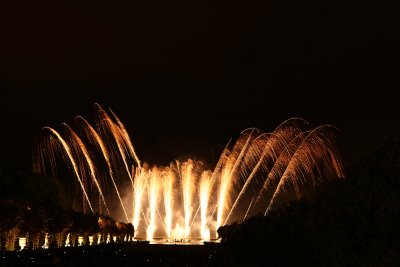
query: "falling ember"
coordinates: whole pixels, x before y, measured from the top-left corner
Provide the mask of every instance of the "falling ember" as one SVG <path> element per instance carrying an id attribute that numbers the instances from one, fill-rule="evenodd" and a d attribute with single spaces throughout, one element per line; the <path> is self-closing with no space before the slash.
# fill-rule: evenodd
<path id="1" fill-rule="evenodd" d="M 182 242 L 192 239 L 210 240 L 220 226 L 245 219 L 258 213 L 267 213 L 287 201 L 301 198 L 313 187 L 325 180 L 333 177 L 344 178 L 342 162 L 334 142 L 336 131 L 334 127 L 324 125 L 311 130 L 306 121 L 296 118 L 285 121 L 271 133 L 266 133 L 254 128 L 247 129 L 241 133 L 235 142 L 229 142 L 222 152 L 213 172 L 203 168 L 203 162 L 193 160 L 171 163 L 169 167 L 151 166 L 140 161 L 125 127 L 117 116 L 111 110 L 111 116 L 96 103 L 96 128 L 92 127 L 83 117 L 76 117 L 78 131 L 64 124 L 65 131 L 59 132 L 49 127 L 44 127 L 44 131 L 35 140 L 33 155 L 34 171 L 46 175 L 50 174 L 56 177 L 65 176 L 65 172 L 60 172 L 58 164 L 69 167 L 83 198 L 82 208 L 85 213 L 88 204 L 89 211 L 102 213 L 102 207 L 113 216 L 132 222 L 135 232 L 134 238 L 146 236 L 149 241 L 158 236 L 170 241 Z M 102 238 L 108 244 L 112 240 L 109 235 Z M 64 245 L 70 245 L 69 234 Z M 93 237 L 89 236 L 89 244 L 94 243 Z M 101 235 L 97 235 L 97 243 L 101 242 Z M 48 246 L 48 235 L 43 247 Z M 93 205 L 99 197 L 99 205 Z"/>

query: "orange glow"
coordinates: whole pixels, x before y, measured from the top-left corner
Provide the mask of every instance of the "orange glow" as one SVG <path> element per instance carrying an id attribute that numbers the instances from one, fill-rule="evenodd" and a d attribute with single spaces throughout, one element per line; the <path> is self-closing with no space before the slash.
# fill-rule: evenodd
<path id="1" fill-rule="evenodd" d="M 34 171 L 41 173 L 56 176 L 61 159 L 66 161 L 78 183 L 84 200 L 82 206 L 84 211 L 87 204 L 92 212 L 98 212 L 103 206 L 114 218 L 122 218 L 133 224 L 135 231 L 134 238 L 146 238 L 150 240 L 162 238 L 169 241 L 197 239 L 208 240 L 212 237 L 217 236 L 216 231 L 220 226 L 242 220 L 260 212 L 267 213 L 277 207 L 284 201 L 301 198 L 310 188 L 331 177 L 344 178 L 341 158 L 334 143 L 336 129 L 326 124 L 311 130 L 306 121 L 296 118 L 285 121 L 270 134 L 254 128 L 244 130 L 234 142 L 229 142 L 223 151 L 213 171 L 205 169 L 202 162 L 189 159 L 172 163 L 167 167 L 149 165 L 140 161 L 125 126 L 113 112 L 111 117 L 100 106 L 96 105 L 97 116 L 96 129 L 81 117 L 75 118 L 82 131 L 75 131 L 66 125 L 63 135 L 49 127 L 45 127 L 43 133 L 36 140 L 34 154 Z M 119 204 L 120 210 L 107 210 Z M 94 206 L 97 196 L 99 200 L 98 207 Z M 106 236 L 106 242 L 111 242 L 111 236 Z M 99 226 L 103 222 L 100 217 Z"/>

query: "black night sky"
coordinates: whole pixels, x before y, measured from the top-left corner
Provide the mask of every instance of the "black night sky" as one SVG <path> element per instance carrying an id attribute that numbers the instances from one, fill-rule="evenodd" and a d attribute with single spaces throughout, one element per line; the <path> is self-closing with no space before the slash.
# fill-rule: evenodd
<path id="1" fill-rule="evenodd" d="M 314 126 L 327 123 L 337 126 L 340 130 L 338 145 L 347 160 L 367 149 L 384 136 L 400 136 L 397 90 L 400 81 L 398 17 L 394 2 L 358 1 L 155 1 L 74 1 L 42 1 L 10 2 L 7 7 L 2 7 L 0 46 L 0 117 L 1 123 L 0 162 L 30 167 L 32 139 L 44 126 L 56 127 L 63 122 L 71 123 L 75 115 L 81 115 L 92 122 L 95 102 L 116 112 L 128 128 L 139 156 L 150 163 L 165 164 L 177 158 L 195 158 L 214 162 L 229 138 L 237 136 L 244 128 L 256 127 L 269 132 L 285 119 L 296 116 L 306 119 Z"/>
<path id="2" fill-rule="evenodd" d="M 3 0 L 0 5 L 0 266 L 363 266 L 400 266 L 400 36 L 399 32 L 400 18 L 396 0 L 154 0 Z M 110 139 L 107 134 L 115 130 L 113 123 L 104 124 L 98 132 L 105 141 L 104 148 L 94 133 L 83 132 L 89 127 L 74 127 L 74 117 L 80 115 L 93 124 L 96 118 L 95 102 L 107 111 L 110 107 L 125 125 L 140 160 L 151 166 L 167 166 L 176 160 L 181 161 L 167 168 L 135 168 L 135 175 L 128 175 L 132 158 L 125 160 L 126 138 L 120 146 L 121 129 Z M 286 120 L 297 116 L 308 121 L 311 129 L 326 124 L 337 126 L 338 133 L 335 141 L 343 161 L 338 158 L 328 132 L 300 133 L 297 127 L 288 127 L 264 149 L 264 136 L 256 141 L 253 133 L 231 147 L 215 172 L 202 172 L 213 169 L 230 138 L 235 141 L 242 131 L 252 126 L 269 133 Z M 72 151 L 64 144 L 66 153 L 54 154 L 55 138 L 40 139 L 49 149 L 35 149 L 39 164 L 32 168 L 32 148 L 45 125 L 54 128 L 71 141 Z M 67 124 L 78 133 L 66 130 L 60 131 L 62 122 Z"/>

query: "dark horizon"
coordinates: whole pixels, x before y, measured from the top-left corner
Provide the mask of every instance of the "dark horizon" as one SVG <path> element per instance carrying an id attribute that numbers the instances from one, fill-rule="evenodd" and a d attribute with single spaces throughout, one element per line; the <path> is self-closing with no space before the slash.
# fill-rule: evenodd
<path id="1" fill-rule="evenodd" d="M 257 127 L 264 131 L 271 131 L 289 117 L 300 117 L 308 120 L 313 127 L 323 124 L 332 124 L 340 130 L 338 145 L 347 161 L 370 148 L 384 136 L 400 137 L 397 94 L 400 77 L 400 57 L 394 0 L 385 5 L 373 2 L 348 2 L 322 3 L 315 1 L 302 2 L 256 1 L 244 4 L 240 2 L 196 3 L 163 2 L 149 3 L 122 1 L 113 4 L 103 1 L 92 4 L 75 1 L 66 3 L 44 3 L 10 4 L 3 19 L 7 22 L 1 37 L 0 88 L 0 122 L 2 126 L 0 161 L 4 164 L 13 164 L 30 168 L 32 141 L 43 126 L 58 127 L 62 122 L 71 123 L 76 115 L 81 115 L 93 123 L 93 104 L 97 102 L 105 108 L 111 107 L 127 127 L 140 157 L 151 164 L 165 164 L 178 158 L 194 158 L 215 163 L 227 141 L 249 127 Z"/>

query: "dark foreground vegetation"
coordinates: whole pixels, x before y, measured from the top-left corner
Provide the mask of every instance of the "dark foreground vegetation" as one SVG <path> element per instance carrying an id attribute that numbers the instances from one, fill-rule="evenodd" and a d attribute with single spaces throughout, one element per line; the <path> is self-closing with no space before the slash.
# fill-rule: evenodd
<path id="1" fill-rule="evenodd" d="M 398 140 L 384 140 L 377 148 L 367 155 L 355 160 L 347 169 L 347 180 L 335 180 L 320 187 L 315 194 L 302 201 L 290 203 L 266 217 L 260 216 L 252 218 L 240 224 L 235 224 L 220 228 L 218 232 L 222 239 L 222 251 L 224 260 L 228 265 L 303 266 L 400 266 L 400 144 Z"/>
<path id="2" fill-rule="evenodd" d="M 222 227 L 217 231 L 222 239 L 221 244 L 198 246 L 136 244 L 132 242 L 66 248 L 52 248 L 44 250 L 7 251 L 4 247 L 4 235 L 0 261 L 0 266 L 76 266 L 81 265 L 104 266 L 121 265 L 154 266 L 338 266 L 400 266 L 400 140 L 386 139 L 368 154 L 352 160 L 346 169 L 346 179 L 340 180 L 335 179 L 322 185 L 313 193 L 301 201 L 288 203 L 266 216 L 256 216 L 243 222 Z M 63 209 L 54 208 L 55 201 L 50 205 L 44 196 L 32 193 L 22 194 L 12 199 L 12 192 L 1 187 L 0 231 L 8 231 L 14 227 L 21 233 L 32 231 L 34 222 L 38 233 L 57 231 L 65 232 L 74 231 L 83 235 L 101 231 L 94 219 L 76 224 L 78 215 L 70 212 L 55 214 Z M 0 175 L 4 185 L 6 171 L 1 171 Z M 62 228 L 56 221 L 62 218 L 64 223 Z"/>

